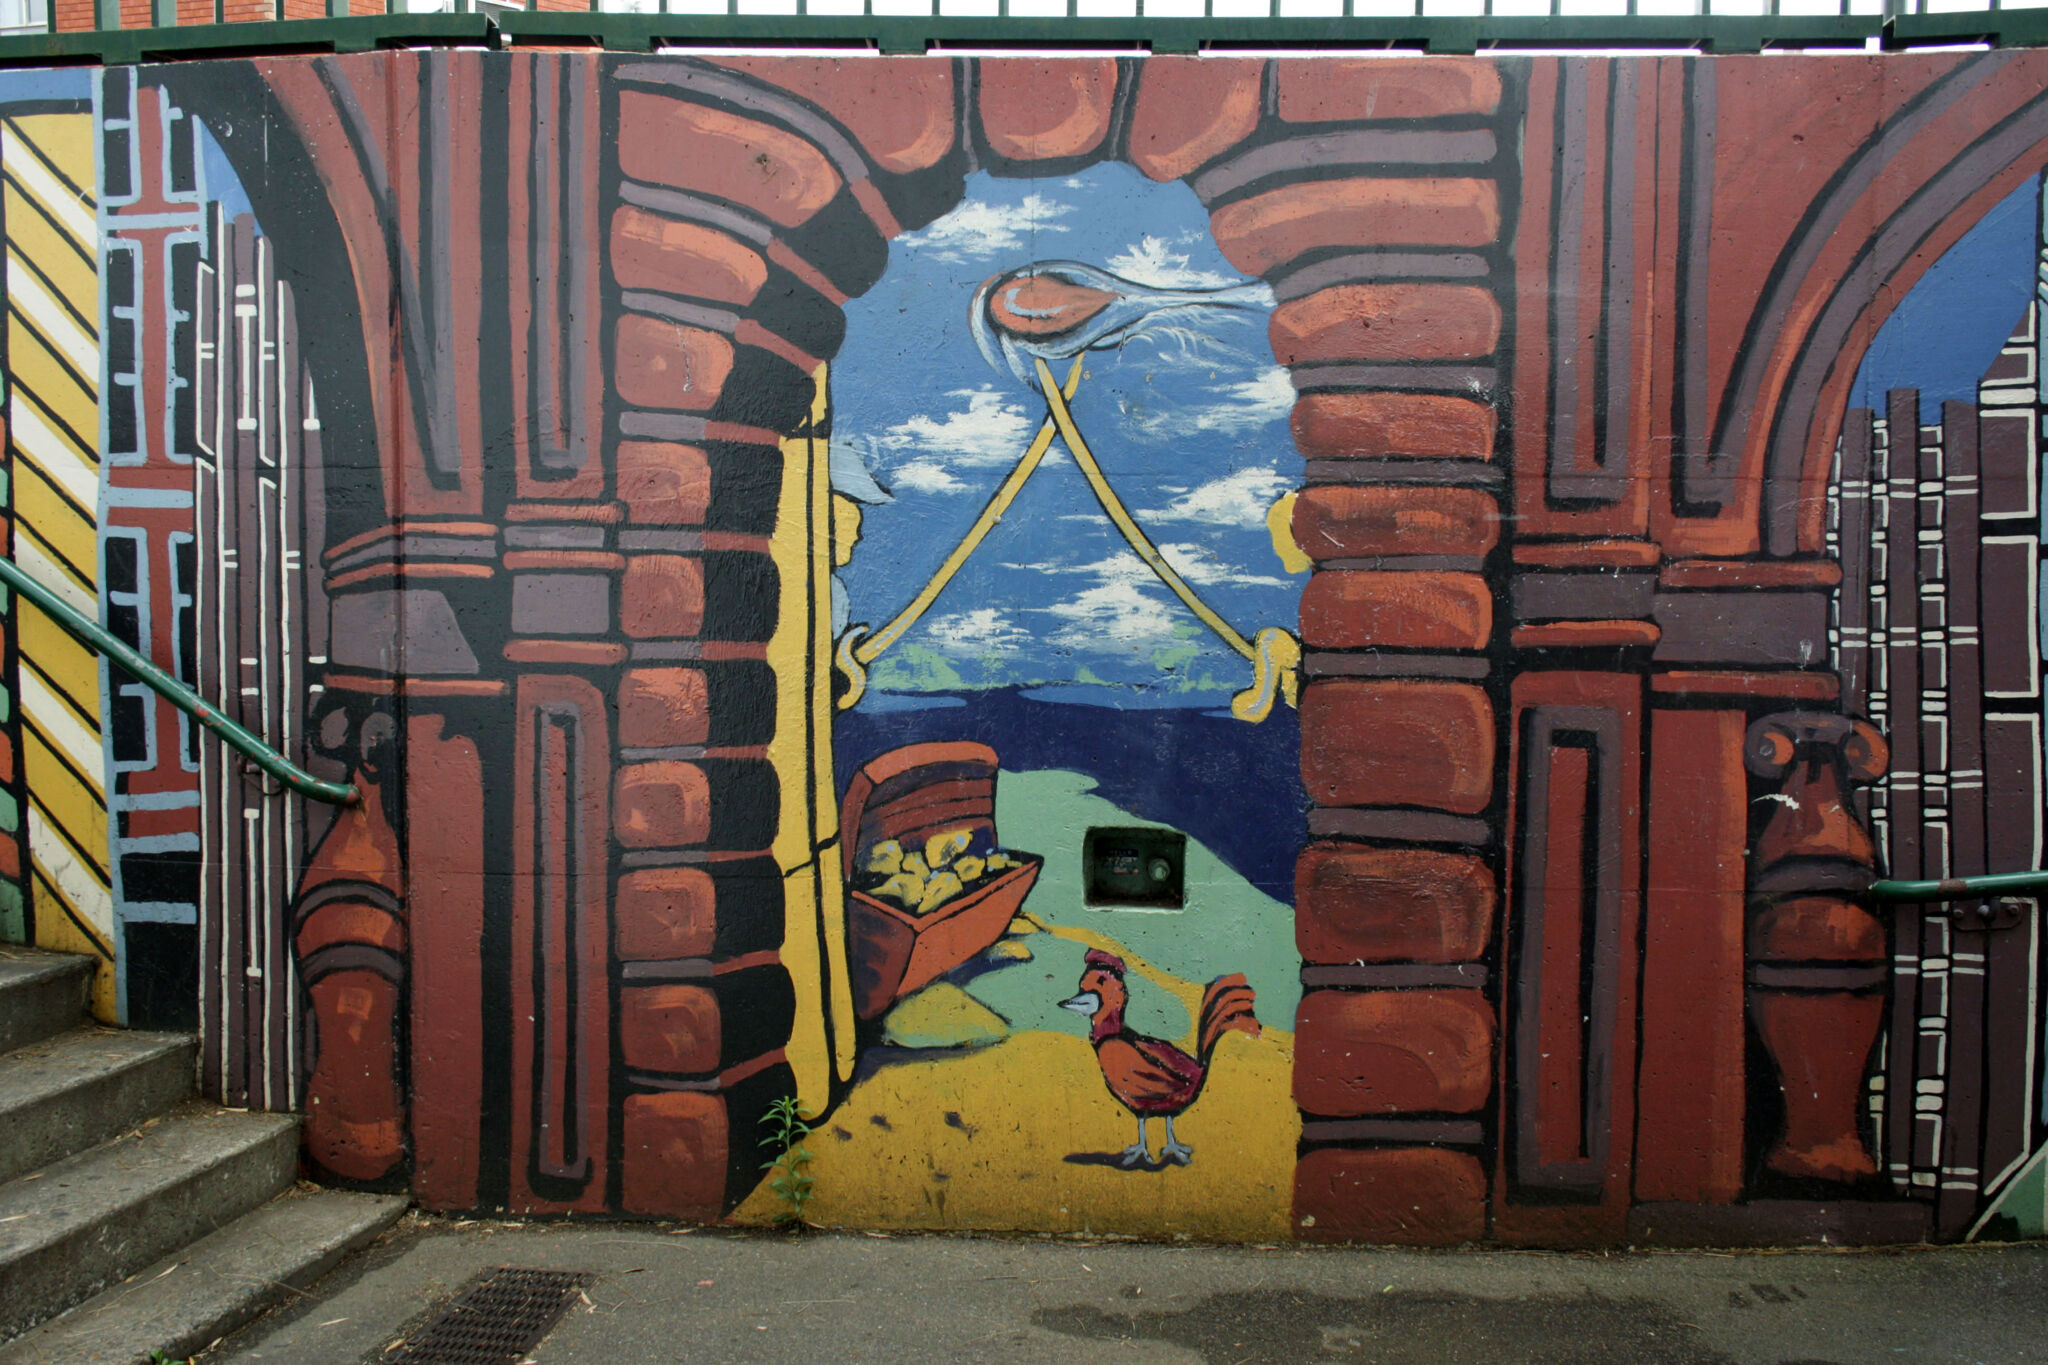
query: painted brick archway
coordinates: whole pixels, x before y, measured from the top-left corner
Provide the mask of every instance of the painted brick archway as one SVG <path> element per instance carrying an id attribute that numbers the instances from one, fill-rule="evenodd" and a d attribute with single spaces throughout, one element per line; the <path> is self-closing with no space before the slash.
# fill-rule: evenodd
<path id="1" fill-rule="evenodd" d="M 407 53 L 253 63 L 268 102 L 306 151 L 347 258 L 297 266 L 348 292 L 382 497 L 337 512 L 330 593 L 384 594 L 404 658 L 329 677 L 350 727 L 335 752 L 369 754 L 380 715 L 404 733 L 387 787 L 405 843 L 358 831 L 377 866 L 361 878 L 435 914 L 398 933 L 410 990 L 406 1138 L 335 1173 L 410 1183 L 427 1204 L 717 1215 L 749 1181 L 757 1112 L 803 1081 L 783 1044 L 804 993 L 774 949 L 785 871 L 764 855 L 794 794 L 768 754 L 774 479 L 845 326 L 839 307 L 880 278 L 891 238 L 957 203 L 966 174 L 1064 174 L 1111 157 L 1193 188 L 1228 259 L 1275 288 L 1271 346 L 1299 389 L 1292 432 L 1308 467 L 1293 532 L 1317 567 L 1303 594 L 1302 782 L 1312 807 L 1298 874 L 1297 1230 L 1311 1239 L 1613 1241 L 1631 1233 L 1630 1209 L 1726 1206 L 1755 1188 L 1748 942 L 1752 726 L 1836 705 L 1824 634 L 1835 568 L 1817 530 L 1844 392 L 1888 299 L 2043 154 L 2039 63 L 1995 55 L 1783 61 L 651 58 Z M 659 911 L 660 942 L 556 944 L 584 1002 L 557 1039 L 476 1037 L 477 1013 L 521 1012 L 475 969 L 487 923 L 522 925 L 544 945 L 551 903 L 608 923 Z M 536 1133 L 579 1084 L 588 1128 L 545 1158 L 493 1132 Z M 543 825 L 556 852 L 603 878 L 485 865 L 486 847 L 538 848 Z M 1548 979 L 1605 1002 L 1554 1049 Z M 569 1076 L 496 1080 L 551 1047 L 612 1059 Z M 657 1031 L 697 1038 L 692 1054 L 636 1064 L 629 1053 Z M 586 987 L 631 962 L 649 967 L 613 1008 Z M 851 1041 L 825 1030 L 831 1080 L 847 1076 Z M 502 321 L 510 353 L 469 342 Z"/>

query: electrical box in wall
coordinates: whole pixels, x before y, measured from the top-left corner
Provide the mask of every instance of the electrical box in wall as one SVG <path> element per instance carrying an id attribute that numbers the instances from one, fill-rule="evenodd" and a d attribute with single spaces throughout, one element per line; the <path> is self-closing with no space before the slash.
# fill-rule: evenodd
<path id="1" fill-rule="evenodd" d="M 1084 838 L 1083 877 L 1085 904 L 1098 908 L 1132 907 L 1180 908 L 1184 905 L 1186 835 L 1173 830 L 1145 827 L 1090 829 Z"/>

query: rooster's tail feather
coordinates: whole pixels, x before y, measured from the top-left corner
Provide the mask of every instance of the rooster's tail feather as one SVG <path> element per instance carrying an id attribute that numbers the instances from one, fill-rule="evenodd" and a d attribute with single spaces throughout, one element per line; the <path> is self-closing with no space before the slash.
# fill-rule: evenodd
<path id="1" fill-rule="evenodd" d="M 1200 1011 L 1197 1038 L 1200 1058 L 1205 1065 L 1223 1032 L 1235 1029 L 1255 1037 L 1261 1034 L 1261 1026 L 1253 1011 L 1255 993 L 1242 973 L 1232 973 L 1215 979 L 1206 987 Z"/>

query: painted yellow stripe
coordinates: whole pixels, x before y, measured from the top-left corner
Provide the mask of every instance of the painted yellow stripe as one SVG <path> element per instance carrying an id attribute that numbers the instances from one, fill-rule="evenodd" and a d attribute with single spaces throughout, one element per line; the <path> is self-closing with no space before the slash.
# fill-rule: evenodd
<path id="1" fill-rule="evenodd" d="M 99 351 L 97 338 L 86 333 L 32 271 L 11 269 L 8 279 L 8 291 L 11 300 L 50 344 L 56 348 L 73 369 L 82 374 L 95 374 L 98 367 Z"/>
<path id="2" fill-rule="evenodd" d="M 48 286 L 80 316 L 72 320 L 97 339 L 97 313 L 87 306 L 96 304 L 98 293 L 97 265 L 88 243 L 80 243 L 53 226 L 31 199 L 0 181 L 6 218 L 10 270 L 21 260 L 27 260 L 48 277 Z"/>
<path id="3" fill-rule="evenodd" d="M 39 406 L 18 386 L 10 410 L 10 430 L 17 451 L 45 477 L 62 489 L 75 506 L 75 514 L 87 517 L 97 513 L 99 476 L 95 463 L 78 452 L 70 438 L 46 420 Z"/>
<path id="4" fill-rule="evenodd" d="M 60 500 L 46 497 L 41 510 L 49 512 L 53 503 L 59 509 L 56 515 L 44 520 L 22 516 L 17 519 L 16 545 L 29 548 L 59 569 L 78 594 L 90 602 L 98 600 L 90 581 L 96 576 L 94 562 L 89 556 L 81 561 L 75 550 L 75 538 L 82 528 L 85 535 L 94 536 L 93 525 Z M 62 592 L 65 586 L 59 583 L 52 590 Z"/>
<path id="5" fill-rule="evenodd" d="M 40 192 L 47 184 L 48 168 L 35 160 L 19 140 L 8 138 L 0 149 L 0 169 L 6 173 L 0 185 L 7 196 L 11 218 L 31 218 L 36 228 L 35 242 L 47 253 L 49 243 L 56 245 L 82 261 L 94 279 L 98 279 L 97 228 L 82 236 L 77 232 L 78 220 L 63 206 L 52 208 L 50 197 Z M 22 224 L 10 223 L 9 239 L 25 238 L 29 235 L 16 229 Z M 71 198 L 66 191 L 63 200 Z"/>
<path id="6" fill-rule="evenodd" d="M 80 849 L 93 879 L 104 884 L 110 883 L 106 813 L 42 743 L 32 728 L 24 727 L 24 756 L 32 756 L 24 768 L 30 783 L 29 809 L 51 824 L 53 836 L 68 840 L 69 857 L 78 858 Z"/>
<path id="7" fill-rule="evenodd" d="M 39 946 L 55 950 L 106 957 L 111 954 L 106 946 L 80 930 L 67 914 L 61 897 L 45 877 L 34 877 L 33 882 L 37 912 L 37 937 Z"/>
<path id="8" fill-rule="evenodd" d="M 23 727 L 23 774 L 29 778 L 29 807 L 52 825 L 54 834 L 69 840 L 74 858 L 84 848 L 84 858 L 97 882 L 111 882 L 111 861 L 106 853 L 106 812 L 63 763 L 59 763 L 32 724 Z"/>
<path id="9" fill-rule="evenodd" d="M 9 301 L 14 344 L 35 345 L 49 352 L 51 359 L 67 367 L 78 383 L 97 388 L 98 347 L 96 338 L 89 338 L 34 275 L 25 269 L 16 269 L 11 262 Z"/>
<path id="10" fill-rule="evenodd" d="M 61 573 L 87 601 L 97 601 L 96 593 L 90 585 L 96 575 L 93 561 L 89 558 L 82 563 L 59 547 L 66 536 L 73 534 L 81 523 L 92 533 L 92 522 L 80 517 L 66 505 L 62 513 L 54 519 L 58 524 L 53 530 L 41 522 L 21 518 L 17 520 L 17 544 L 38 553 Z M 63 591 L 62 584 L 52 590 Z"/>
<path id="11" fill-rule="evenodd" d="M 22 310 L 19 300 L 9 299 L 8 324 L 9 366 L 36 392 L 42 403 L 84 437 L 87 433 L 76 421 L 88 409 L 96 411 L 97 363 L 83 369 L 77 368 Z"/>
<path id="12" fill-rule="evenodd" d="M 58 763 L 31 727 L 27 729 L 24 753 L 31 758 L 25 770 L 30 778 L 30 809 L 40 811 L 43 819 L 53 822 L 59 834 L 68 840 L 74 856 L 82 849 L 95 881 L 109 883 L 106 831 L 107 816 L 74 777 Z"/>
<path id="13" fill-rule="evenodd" d="M 28 826 L 31 858 L 89 927 L 110 934 L 112 926 L 111 897 L 104 871 L 81 859 L 75 847 L 52 825 L 52 816 L 33 801 L 29 807 Z"/>
<path id="14" fill-rule="evenodd" d="M 18 115 L 8 120 L 9 129 L 28 140 L 54 159 L 55 174 L 66 187 L 65 193 L 75 196 L 87 209 L 93 207 L 92 180 L 88 167 L 93 166 L 96 151 L 89 113 L 81 111 Z"/>
<path id="15" fill-rule="evenodd" d="M 18 116 L 6 121 L 7 134 L 18 140 L 17 152 L 39 151 L 57 198 L 68 206 L 72 223 L 87 221 L 76 216 L 79 210 L 90 216 L 96 208 L 93 186 L 97 152 L 92 115 L 86 111 Z"/>
<path id="16" fill-rule="evenodd" d="M 91 992 L 90 1006 L 93 1016 L 105 1024 L 119 1023 L 112 955 L 108 946 L 82 932 L 68 915 L 44 876 L 38 875 L 30 878 L 35 909 L 36 939 L 38 946 L 51 950 L 93 956 L 99 960 Z"/>
<path id="17" fill-rule="evenodd" d="M 97 548 L 96 532 L 91 523 L 78 515 L 73 505 L 64 499 L 36 466 L 25 459 L 15 464 L 14 505 L 17 517 L 32 524 L 36 535 L 48 548 L 72 563 L 82 566 L 93 564 Z"/>
<path id="18" fill-rule="evenodd" d="M 29 522 L 18 523 L 15 541 L 15 560 L 19 566 L 43 583 L 50 591 L 76 610 L 92 619 L 98 619 L 96 585 L 82 581 L 76 573 L 60 565 L 44 547 L 40 528 Z M 27 612 L 23 620 L 35 620 L 37 615 Z"/>
<path id="19" fill-rule="evenodd" d="M 96 235 L 95 206 L 90 192 L 72 189 L 52 174 L 43 159 L 60 167 L 89 167 L 94 165 L 90 115 L 78 114 L 29 116 L 10 120 L 0 144 L 0 160 L 29 193 L 50 210 L 76 238 L 89 241 Z M 39 159 L 26 143 L 43 153 Z"/>
<path id="20" fill-rule="evenodd" d="M 103 870 L 110 866 L 106 836 L 107 816 L 100 793 L 81 779 L 43 734 L 34 717 L 26 717 L 22 727 L 24 763 L 23 769 L 31 802 L 42 806 Z"/>
<path id="21" fill-rule="evenodd" d="M 18 115 L 7 120 L 7 129 L 44 153 L 51 161 L 64 194 L 88 209 L 94 206 L 91 172 L 86 169 L 93 166 L 96 152 L 90 113 L 79 111 Z"/>
<path id="22" fill-rule="evenodd" d="M 38 685 L 51 700 L 61 704 L 71 717 L 91 738 L 87 748 L 97 750 L 100 746 L 98 659 L 88 652 L 83 659 L 68 653 L 50 657 L 24 652 L 21 657 L 20 675 L 25 678 L 33 674 Z M 100 762 L 83 765 L 82 772 L 97 788 L 104 785 Z M 66 744 L 67 752 L 80 748 L 75 744 Z M 34 719 L 37 713 L 30 710 L 25 713 Z"/>
<path id="23" fill-rule="evenodd" d="M 98 394 L 100 354 L 97 224 L 90 186 L 96 150 L 90 114 L 31 115 L 0 123 L 0 164 L 9 179 L 0 196 L 5 216 L 9 443 L 16 455 L 13 500 L 15 561 L 75 609 L 97 620 Z M 98 659 L 38 611 L 17 613 L 23 775 L 30 795 L 26 814 L 38 942 L 47 947 L 93 953 L 103 960 L 93 991 L 94 1014 L 111 1022 L 116 1013 L 110 957 L 112 921 Z"/>
<path id="24" fill-rule="evenodd" d="M 8 332 L 8 363 L 11 383 L 27 387 L 47 410 L 76 432 L 80 440 L 97 442 L 98 406 L 95 390 L 58 364 L 55 354 L 35 331 L 18 318 L 10 314 Z"/>
<path id="25" fill-rule="evenodd" d="M 97 728 L 88 729 L 65 699 L 56 695 L 34 668 L 21 668 L 18 675 L 24 716 L 50 741 L 59 747 L 76 770 L 90 780 L 102 773 L 104 765 Z M 94 785 L 104 790 L 104 779 Z"/>
<path id="26" fill-rule="evenodd" d="M 40 754 L 42 771 L 31 774 L 29 809 L 33 818 L 45 821 L 47 837 L 61 844 L 63 858 L 79 866 L 81 878 L 104 887 L 111 885 L 108 867 L 105 812 L 83 796 L 77 783 L 43 750 Z M 33 753 L 39 747 L 31 732 L 25 732 L 31 737 L 26 749 Z M 82 904 L 67 889 L 67 896 L 76 905 Z"/>
<path id="27" fill-rule="evenodd" d="M 62 693 L 86 727 L 96 735 L 100 729 L 100 664 L 97 654 L 76 640 L 43 613 L 32 611 L 23 614 L 21 661 L 35 670 L 49 685 Z"/>
<path id="28" fill-rule="evenodd" d="M 50 429 L 63 433 L 63 445 L 80 461 L 97 471 L 99 434 L 97 398 L 93 389 L 59 365 L 52 351 L 21 321 L 11 318 L 7 334 L 10 385 L 23 400 L 40 408 Z"/>

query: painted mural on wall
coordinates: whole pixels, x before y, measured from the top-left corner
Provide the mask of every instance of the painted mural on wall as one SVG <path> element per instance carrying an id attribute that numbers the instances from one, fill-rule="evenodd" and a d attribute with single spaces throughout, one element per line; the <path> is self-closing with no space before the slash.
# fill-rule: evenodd
<path id="1" fill-rule="evenodd" d="M 847 59 L 412 51 L 0 75 L 7 535 L 15 560 L 302 763 L 365 794 L 341 812 L 279 791 L 146 690 L 8 603 L 0 672 L 0 925 L 8 936 L 99 956 L 102 1017 L 201 1032 L 207 1089 L 233 1104 L 303 1109 L 312 1171 L 442 1208 L 773 1220 L 761 1118 L 786 1097 L 814 1117 L 811 1217 L 834 1224 L 1415 1242 L 1889 1241 L 2041 1232 L 2048 1221 L 2037 903 L 1875 908 L 1868 882 L 2024 869 L 2041 863 L 2042 169 L 2048 162 L 2045 54 L 1667 59 Z"/>

